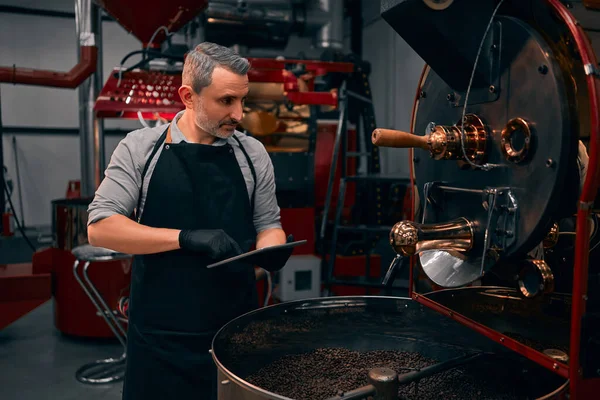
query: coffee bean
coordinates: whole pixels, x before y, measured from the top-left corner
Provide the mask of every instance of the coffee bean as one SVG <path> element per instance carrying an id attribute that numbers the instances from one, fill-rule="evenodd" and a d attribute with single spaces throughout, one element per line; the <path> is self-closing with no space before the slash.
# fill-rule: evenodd
<path id="1" fill-rule="evenodd" d="M 359 352 L 341 348 L 320 348 L 309 353 L 285 356 L 245 378 L 248 382 L 271 392 L 294 399 L 309 399 L 320 400 L 335 396 L 368 384 L 367 375 L 370 368 L 381 367 L 390 368 L 402 374 L 434 364 L 436 360 L 427 358 L 417 353 L 383 350 L 379 351 Z M 418 382 L 418 391 L 414 382 L 400 387 L 398 395 L 403 400 L 453 399 L 462 400 L 472 399 L 485 400 L 510 400 L 519 398 L 515 392 L 516 388 L 506 385 L 506 381 L 499 383 L 497 374 L 484 374 L 480 371 L 491 366 L 484 367 L 475 362 L 422 379 Z"/>

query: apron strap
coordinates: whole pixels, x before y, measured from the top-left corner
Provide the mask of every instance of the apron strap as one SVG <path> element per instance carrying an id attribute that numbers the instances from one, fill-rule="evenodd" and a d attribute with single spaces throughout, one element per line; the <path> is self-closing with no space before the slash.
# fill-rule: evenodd
<path id="1" fill-rule="evenodd" d="M 257 184 L 257 178 L 255 169 L 251 160 L 248 154 L 243 146 L 241 142 L 234 133 L 232 136 L 235 139 L 239 146 L 242 152 L 247 160 L 252 176 L 253 176 L 254 186 L 253 192 L 251 198 L 251 209 L 254 216 L 254 211 L 255 199 Z"/>
<path id="2" fill-rule="evenodd" d="M 156 154 L 169 134 L 170 130 L 170 123 L 168 126 L 159 138 L 154 146 L 150 156 L 145 165 L 142 172 L 140 188 L 138 198 L 138 202 L 135 214 L 135 218 L 139 224 L 141 217 L 140 211 L 143 192 L 144 178 L 151 163 Z"/>

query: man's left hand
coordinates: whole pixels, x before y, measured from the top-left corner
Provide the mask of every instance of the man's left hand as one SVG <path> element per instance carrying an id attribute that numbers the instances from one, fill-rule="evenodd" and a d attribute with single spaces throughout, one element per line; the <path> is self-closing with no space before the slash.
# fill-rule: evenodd
<path id="1" fill-rule="evenodd" d="M 270 272 L 274 272 L 279 270 L 283 268 L 289 259 L 293 252 L 295 248 L 291 247 L 289 248 L 285 248 L 274 250 L 259 256 L 257 260 L 255 260 L 256 265 Z M 286 243 L 290 243 L 294 241 L 293 235 L 288 235 Z"/>

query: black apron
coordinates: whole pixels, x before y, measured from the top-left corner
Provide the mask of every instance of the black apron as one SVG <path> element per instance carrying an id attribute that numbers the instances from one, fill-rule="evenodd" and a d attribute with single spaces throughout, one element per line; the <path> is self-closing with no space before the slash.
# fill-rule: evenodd
<path id="1" fill-rule="evenodd" d="M 214 260 L 201 254 L 180 249 L 151 255 L 136 256 L 132 272 L 127 349 L 127 363 L 123 394 L 123 400 L 191 400 L 216 399 L 216 368 L 209 353 L 211 342 L 217 330 L 233 318 L 258 307 L 254 268 L 246 264 L 237 264 L 211 269 L 204 268 Z M 245 181 L 232 147 L 228 144 L 221 146 L 202 145 L 183 142 L 177 144 L 165 143 L 166 130 L 158 141 L 144 169 L 143 176 L 159 148 L 164 147 L 151 177 L 140 223 L 151 227 L 181 229 L 222 229 L 236 241 L 247 252 L 256 237 L 253 221 L 253 205 L 250 201 Z M 238 140 L 253 173 L 256 188 L 256 178 L 251 161 Z"/>

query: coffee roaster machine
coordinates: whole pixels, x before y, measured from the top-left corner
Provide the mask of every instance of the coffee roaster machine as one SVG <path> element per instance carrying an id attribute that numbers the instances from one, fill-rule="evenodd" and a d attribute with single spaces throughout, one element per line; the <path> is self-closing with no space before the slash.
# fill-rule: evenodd
<path id="1" fill-rule="evenodd" d="M 409 298 L 356 296 L 301 300 L 271 306 L 243 315 L 224 326 L 213 340 L 212 355 L 218 370 L 219 399 L 224 400 L 316 398 L 311 396 L 281 394 L 247 378 L 283 358 L 325 348 L 341 348 L 359 351 L 401 351 L 423 354 L 436 362 L 423 368 L 405 363 L 400 370 L 376 364 L 364 366 L 364 384 L 335 386 L 333 376 L 344 376 L 345 364 L 316 376 L 313 370 L 295 371 L 288 385 L 331 379 L 332 392 L 317 399 L 397 399 L 402 387 L 413 384 L 412 398 L 419 398 L 438 373 L 478 364 L 485 377 L 501 377 L 517 398 L 593 399 L 600 383 L 598 272 L 596 199 L 600 180 L 598 153 L 600 145 L 597 59 L 584 32 L 563 0 L 382 0 L 382 17 L 427 63 L 419 82 L 410 133 L 380 129 L 373 132 L 374 156 L 379 146 L 412 148 L 413 219 L 396 223 L 390 233 L 390 243 L 398 255 L 388 272 L 410 267 Z M 119 116 L 147 119 L 173 116 L 180 109 L 172 92 L 176 85 L 173 63 L 150 57 L 166 38 L 165 31 L 175 31 L 200 12 L 208 3 L 188 1 L 155 4 L 104 0 L 97 2 L 125 28 L 140 38 L 146 49 L 141 52 L 149 68 L 127 71 L 120 69 L 110 76 L 96 101 L 95 116 L 117 111 Z M 315 85 L 330 73 L 350 73 L 345 63 L 297 60 L 254 60 L 261 70 L 250 81 L 266 84 L 262 98 L 295 99 L 295 104 L 335 108 L 341 101 L 339 80 L 319 95 Z M 52 271 L 59 256 L 61 264 L 72 265 L 69 249 L 85 240 L 85 201 L 55 202 L 57 227 L 65 238 L 41 265 Z M 244 123 L 270 146 L 286 147 L 288 151 L 274 151 L 293 158 L 294 107 L 284 107 L 278 119 L 256 107 Z M 64 75 L 37 75 L 15 68 L 3 70 L 2 78 L 15 83 L 44 84 L 53 79 L 59 87 L 76 87 L 95 69 L 97 49 L 89 35 L 81 36 L 81 66 Z M 478 398 L 478 392 L 460 393 L 458 384 L 432 398 Z M 270 22 L 270 36 L 278 39 L 278 28 L 288 33 L 294 24 Z M 57 310 L 68 316 L 70 306 L 82 307 L 84 296 L 79 304 L 68 297 Z M 128 264 L 114 264 L 119 283 L 131 272 Z M 280 2 L 291 16 L 298 2 Z M 73 334 L 98 335 L 75 324 Z M 270 136 L 283 128 L 288 135 L 286 141 Z M 212 8 L 214 24 L 224 9 Z M 54 281 L 55 289 L 65 292 L 65 282 Z M 102 323 L 89 303 L 89 317 Z M 144 19 L 129 11 L 143 8 Z M 247 2 L 234 2 L 237 11 Z M 591 7 L 598 2 L 583 1 Z"/>
<path id="2" fill-rule="evenodd" d="M 406 398 L 498 398 L 595 399 L 600 388 L 600 331 L 598 205 L 600 130 L 598 95 L 600 74 L 597 60 L 586 32 L 571 12 L 574 4 L 557 0 L 391 0 L 382 2 L 382 17 L 427 63 L 418 85 L 410 133 L 376 128 L 371 139 L 379 147 L 410 148 L 413 192 L 413 219 L 396 223 L 390 233 L 390 244 L 398 255 L 390 269 L 410 267 L 410 298 L 344 297 L 307 300 L 273 306 L 237 318 L 222 328 L 213 341 L 213 357 L 219 369 L 219 399 L 279 399 L 302 398 L 358 399 L 397 399 L 405 385 L 436 385 L 432 377 L 451 369 L 465 371 L 467 365 L 480 357 L 491 357 L 493 362 L 477 369 L 504 382 L 496 397 L 463 390 L 458 382 L 447 391 L 428 397 L 413 393 Z M 326 348 L 344 348 L 358 351 L 397 350 L 426 354 L 440 363 L 408 372 L 373 363 L 364 366 L 364 383 L 351 387 L 337 384 L 330 371 L 297 371 L 291 375 L 282 366 L 279 373 L 291 378 L 276 390 L 268 381 L 249 378 L 288 358 L 293 371 L 292 356 Z M 330 381 L 331 393 L 321 397 L 280 390 L 301 379 L 305 386 Z M 577 5 L 593 14 L 599 3 L 586 1 Z M 348 364 L 341 363 L 338 374 L 348 373 Z"/>

